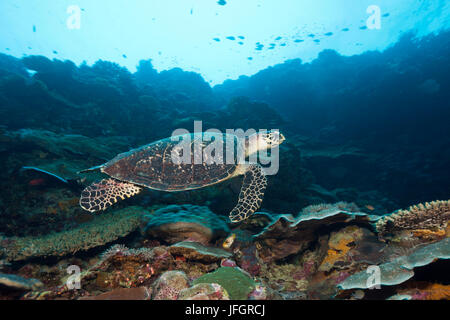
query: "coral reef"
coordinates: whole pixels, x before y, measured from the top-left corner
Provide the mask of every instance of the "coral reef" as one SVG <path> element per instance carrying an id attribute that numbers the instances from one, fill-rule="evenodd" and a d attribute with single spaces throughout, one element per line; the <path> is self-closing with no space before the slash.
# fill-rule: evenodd
<path id="1" fill-rule="evenodd" d="M 388 233 L 393 233 L 404 230 L 416 230 L 425 229 L 433 231 L 445 230 L 450 219 L 450 203 L 449 199 L 444 201 L 434 201 L 412 206 L 405 210 L 399 210 L 383 217 L 376 223 L 377 232 L 382 236 Z"/>
<path id="2" fill-rule="evenodd" d="M 194 285 L 202 283 L 216 283 L 223 287 L 229 295 L 230 299 L 235 300 L 246 300 L 249 294 L 254 290 L 255 286 L 253 279 L 248 276 L 237 267 L 222 267 L 217 270 L 211 273 L 206 274 L 193 281 Z"/>
<path id="3" fill-rule="evenodd" d="M 384 52 L 367 52 L 353 57 L 326 50 L 310 63 L 294 60 L 212 87 L 197 73 L 174 69 L 158 72 L 149 60 L 140 62 L 134 74 L 115 63 L 100 60 L 91 65 L 27 55 L 22 58 L 0 55 L 0 184 L 0 299 L 212 299 L 449 299 L 448 281 L 450 221 L 450 201 L 429 201 L 448 197 L 450 135 L 448 31 L 420 38 L 406 35 Z M 261 210 L 240 224 L 228 225 L 227 216 L 239 195 L 241 177 L 204 189 L 169 193 L 148 190 L 98 215 L 89 214 L 79 207 L 80 188 L 104 176 L 98 172 L 81 175 L 78 171 L 103 163 L 118 153 L 170 136 L 175 127 L 192 130 L 194 120 L 202 120 L 203 128 L 281 129 L 288 140 L 279 149 L 279 172 L 270 179 Z M 72 291 L 67 284 L 67 266 L 80 266 L 82 289 Z M 380 289 L 371 291 L 368 271 L 370 267 L 381 270 Z"/>
<path id="4" fill-rule="evenodd" d="M 141 224 L 144 211 L 138 207 L 130 207 L 123 209 L 100 215 L 92 220 L 73 229 L 40 237 L 33 237 L 19 238 L 13 237 L 2 240 L 3 247 L 2 253 L 7 261 L 17 261 L 36 257 L 61 256 L 74 253 L 96 247 L 101 246 L 125 236 L 137 229 Z"/>
<path id="5" fill-rule="evenodd" d="M 450 259 L 450 237 L 443 240 L 424 246 L 418 248 L 408 255 L 402 256 L 394 259 L 394 260 L 378 265 L 381 277 L 379 285 L 389 285 L 389 286 L 401 284 L 414 276 L 414 268 L 427 265 L 439 259 Z M 364 271 L 351 275 L 338 285 L 340 288 L 345 290 L 358 288 L 367 289 L 373 284 L 369 281 L 372 274 Z"/>
<path id="6" fill-rule="evenodd" d="M 379 217 L 360 212 L 357 207 L 351 204 L 341 202 L 336 204 L 318 205 L 304 209 L 296 218 L 289 215 L 279 215 L 274 217 L 271 223 L 264 228 L 260 233 L 254 235 L 254 239 L 264 247 L 260 251 L 260 256 L 265 262 L 281 259 L 305 249 L 316 239 L 316 232 L 325 225 L 330 226 L 334 224 L 351 221 L 369 224 L 369 221 L 376 221 Z"/>
<path id="7" fill-rule="evenodd" d="M 180 242 L 173 245 L 169 247 L 169 251 L 172 255 L 177 256 L 181 256 L 188 260 L 201 261 L 207 263 L 211 263 L 220 261 L 225 258 L 231 257 L 233 255 L 226 251 L 219 248 L 209 247 L 204 246 L 200 243 L 189 241 L 191 242 Z"/>
<path id="8" fill-rule="evenodd" d="M 220 248 L 221 241 L 208 245 L 193 241 L 178 242 L 169 246 L 161 245 L 158 241 L 146 239 L 146 233 L 136 233 L 133 247 L 119 243 L 113 245 L 89 261 L 63 261 L 52 267 L 41 267 L 31 260 L 18 271 L 22 278 L 43 279 L 40 286 L 22 287 L 21 292 L 27 291 L 22 299 L 56 299 L 111 300 L 115 299 L 196 300 L 221 300 L 312 299 L 365 299 L 372 294 L 369 268 L 378 267 L 381 275 L 379 294 L 391 299 L 445 299 L 448 289 L 443 285 L 414 286 L 416 269 L 434 264 L 438 260 L 445 261 L 450 258 L 448 237 L 425 241 L 416 234 L 397 234 L 398 238 L 417 238 L 417 241 L 388 241 L 379 237 L 374 226 L 378 218 L 359 211 L 353 204 L 340 203 L 309 206 L 296 217 L 266 213 L 257 213 L 254 221 L 248 225 L 242 224 L 231 231 L 234 241 L 227 251 Z M 81 276 L 82 290 L 70 290 L 67 284 L 69 276 L 64 271 L 67 265 L 83 265 Z M 120 214 L 137 218 L 135 228 L 141 223 L 145 210 L 129 207 L 130 212 L 125 214 L 123 209 L 115 211 L 116 221 L 106 213 L 96 218 L 103 216 L 115 223 L 121 223 Z M 258 234 L 249 237 L 249 229 L 262 229 Z M 392 297 L 392 291 L 383 291 L 384 287 L 393 287 L 398 294 Z M 3 244 L 11 239 L 3 238 Z M 255 223 L 262 218 L 263 224 Z"/>
<path id="9" fill-rule="evenodd" d="M 397 294 L 389 298 L 389 300 L 450 300 L 450 286 L 448 285 L 437 284 L 437 283 L 412 282 L 405 287 L 399 289 Z"/>
<path id="10" fill-rule="evenodd" d="M 211 241 L 216 239 L 221 236 L 228 234 L 229 230 L 224 218 L 217 215 L 210 211 L 208 207 L 191 205 L 171 205 L 157 210 L 147 215 L 148 221 L 145 232 L 148 236 L 164 240 L 169 243 L 175 243 L 180 241 L 189 240 L 196 241 L 207 244 Z"/>
<path id="11" fill-rule="evenodd" d="M 189 288 L 183 289 L 179 292 L 178 300 L 229 300 L 228 294 L 223 287 L 216 283 L 199 283 Z"/>
<path id="12" fill-rule="evenodd" d="M 189 281 L 185 273 L 181 271 L 167 271 L 160 276 L 155 285 L 153 300 L 177 300 L 180 293 L 183 289 L 187 289 L 189 286 Z"/>
<path id="13" fill-rule="evenodd" d="M 78 300 L 150 300 L 151 294 L 151 290 L 145 287 L 138 287 L 136 288 L 120 288 L 109 291 L 96 296 L 84 296 Z"/>

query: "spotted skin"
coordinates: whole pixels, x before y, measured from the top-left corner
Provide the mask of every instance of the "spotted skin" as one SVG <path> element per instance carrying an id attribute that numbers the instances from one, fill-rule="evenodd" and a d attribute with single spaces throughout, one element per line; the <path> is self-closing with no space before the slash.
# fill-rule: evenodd
<path id="1" fill-rule="evenodd" d="M 261 166 L 257 165 L 251 165 L 244 175 L 244 179 L 239 196 L 238 202 L 234 209 L 230 212 L 229 217 L 232 222 L 238 222 L 246 219 L 257 210 L 260 206 L 262 202 L 265 190 L 267 186 L 267 179 L 265 175 L 262 170 Z"/>
<path id="2" fill-rule="evenodd" d="M 93 184 L 83 190 L 79 202 L 81 207 L 86 211 L 93 212 L 104 210 L 118 201 L 118 199 L 124 200 L 137 194 L 143 189 L 133 184 L 118 181 L 113 179 L 105 179 Z"/>
<path id="3" fill-rule="evenodd" d="M 258 209 L 261 204 L 267 184 L 267 180 L 259 165 L 250 165 L 239 164 L 238 159 L 242 159 L 244 147 L 240 140 L 234 135 L 222 134 L 213 139 L 214 134 L 201 133 L 178 136 L 181 140 L 173 142 L 170 137 L 118 155 L 103 165 L 86 170 L 89 171 L 99 169 L 112 178 L 95 183 L 83 190 L 80 200 L 80 206 L 87 211 L 94 212 L 106 209 L 120 199 L 128 198 L 140 192 L 142 187 L 169 192 L 197 189 L 215 184 L 241 174 L 245 174 L 237 205 L 230 213 L 230 218 L 233 223 L 246 219 Z M 211 142 L 203 143 L 204 140 L 217 142 L 223 152 L 211 152 Z M 188 161 L 178 163 L 173 161 L 173 155 L 183 156 L 186 151 Z M 195 159 L 193 154 L 203 154 L 202 159 Z M 234 149 L 229 149 L 231 144 Z"/>
<path id="4" fill-rule="evenodd" d="M 199 164 L 194 164 L 194 150 L 196 141 L 200 143 L 198 135 L 189 134 L 190 144 L 190 162 L 177 164 L 172 161 L 172 152 L 179 152 L 179 143 L 172 141 L 168 138 L 119 155 L 107 163 L 101 170 L 110 176 L 119 180 L 162 191 L 182 191 L 195 189 L 205 187 L 222 181 L 232 176 L 235 172 L 237 167 L 236 162 L 237 152 L 235 148 L 233 163 L 229 164 L 225 164 L 226 153 L 230 151 L 224 148 L 224 159 L 217 157 L 215 162 L 223 162 L 223 164 L 212 163 L 208 164 L 208 159 L 204 158 Z M 200 146 L 204 152 L 206 146 Z M 223 135 L 224 140 L 227 135 Z M 233 139 L 238 139 L 233 136 Z"/>

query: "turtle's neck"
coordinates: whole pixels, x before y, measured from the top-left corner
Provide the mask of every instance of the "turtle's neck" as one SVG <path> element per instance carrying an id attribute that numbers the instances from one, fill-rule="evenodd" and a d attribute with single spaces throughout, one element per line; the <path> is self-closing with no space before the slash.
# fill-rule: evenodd
<path id="1" fill-rule="evenodd" d="M 258 152 L 258 143 L 257 141 L 258 137 L 256 134 L 245 138 L 245 156 L 246 158 L 253 154 Z"/>

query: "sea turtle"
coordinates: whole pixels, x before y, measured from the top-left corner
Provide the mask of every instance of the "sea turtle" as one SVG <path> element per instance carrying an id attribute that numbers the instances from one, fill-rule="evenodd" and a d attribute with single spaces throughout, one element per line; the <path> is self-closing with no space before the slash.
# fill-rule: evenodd
<path id="1" fill-rule="evenodd" d="M 136 195 L 145 187 L 156 190 L 173 192 L 197 189 L 215 184 L 239 175 L 244 174 L 244 178 L 237 204 L 229 216 L 232 222 L 236 222 L 246 219 L 259 208 L 267 185 L 267 179 L 264 173 L 264 169 L 253 160 L 252 164 L 243 160 L 261 151 L 275 147 L 282 143 L 285 139 L 283 135 L 276 130 L 259 132 L 244 138 L 229 133 L 223 134 L 207 132 L 186 134 L 169 137 L 118 155 L 111 160 L 99 166 L 80 171 L 84 172 L 98 170 L 112 177 L 92 184 L 83 190 L 80 199 L 80 206 L 85 210 L 92 212 L 104 210 L 118 201 Z M 211 141 L 208 145 L 204 141 Z"/>

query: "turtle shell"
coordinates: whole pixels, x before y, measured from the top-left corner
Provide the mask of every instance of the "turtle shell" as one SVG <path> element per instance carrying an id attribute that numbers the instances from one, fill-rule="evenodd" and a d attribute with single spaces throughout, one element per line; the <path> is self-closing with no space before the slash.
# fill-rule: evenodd
<path id="1" fill-rule="evenodd" d="M 213 133 L 196 133 L 170 137 L 118 155 L 103 166 L 101 171 L 116 179 L 158 190 L 169 191 L 178 191 L 196 189 L 220 182 L 233 176 L 237 168 L 237 159 L 242 156 L 243 146 L 237 136 L 231 134 Z"/>

